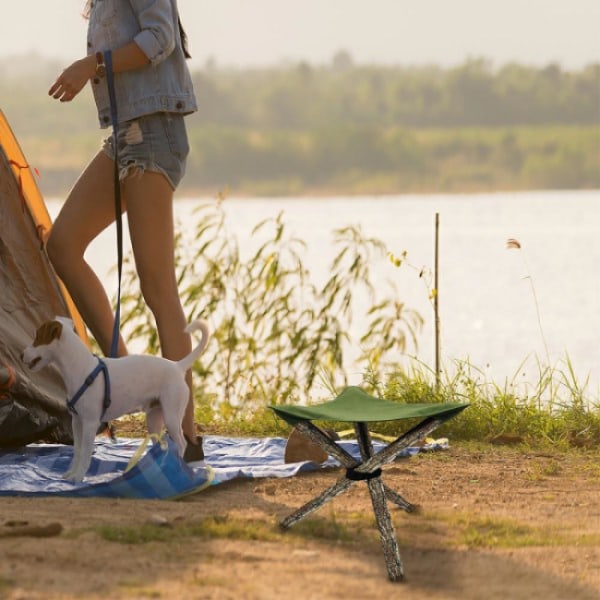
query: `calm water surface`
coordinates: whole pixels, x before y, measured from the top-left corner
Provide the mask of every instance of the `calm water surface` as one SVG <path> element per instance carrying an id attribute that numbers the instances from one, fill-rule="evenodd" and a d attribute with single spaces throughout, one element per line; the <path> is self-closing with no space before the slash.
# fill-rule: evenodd
<path id="1" fill-rule="evenodd" d="M 334 252 L 332 230 L 347 225 L 360 225 L 365 235 L 380 238 L 396 256 L 407 251 L 407 261 L 417 269 L 434 270 L 434 226 L 436 212 L 440 220 L 440 246 L 439 295 L 444 365 L 451 371 L 455 360 L 467 359 L 499 384 L 506 379 L 535 382 L 539 363 L 547 364 L 545 341 L 551 365 L 566 371 L 564 361 L 569 355 L 580 383 L 589 375 L 589 392 L 597 398 L 600 387 L 600 192 L 571 192 L 565 191 L 463 195 L 412 195 L 388 197 L 249 199 L 228 199 L 225 203 L 228 228 L 237 238 L 242 251 L 251 249 L 250 231 L 262 219 L 283 213 L 289 232 L 307 241 L 305 263 L 317 284 L 324 281 Z M 433 365 L 433 315 L 426 284 L 415 269 L 406 266 L 396 269 L 384 260 L 374 271 L 378 285 L 393 279 L 399 288 L 401 299 L 422 314 L 426 322 L 419 338 L 419 348 L 408 350 L 426 364 Z M 107 274 L 116 261 L 114 232 L 106 232 L 92 245 L 87 256 L 113 293 L 116 288 L 115 273 Z M 193 231 L 193 208 L 208 198 L 177 200 L 176 217 L 184 230 Z M 522 250 L 507 250 L 506 241 L 516 237 Z M 61 203 L 55 199 L 47 203 L 53 217 Z M 538 322 L 536 299 L 542 326 Z"/>

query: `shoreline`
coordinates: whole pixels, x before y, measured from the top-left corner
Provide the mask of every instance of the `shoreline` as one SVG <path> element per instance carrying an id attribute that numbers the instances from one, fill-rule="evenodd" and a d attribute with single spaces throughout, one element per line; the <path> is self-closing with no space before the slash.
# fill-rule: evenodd
<path id="1" fill-rule="evenodd" d="M 193 199 L 209 199 L 270 200 L 345 199 L 349 200 L 370 198 L 417 197 L 437 197 L 441 196 L 474 197 L 480 195 L 511 194 L 517 195 L 522 194 L 582 193 L 600 193 L 600 188 L 589 187 L 544 189 L 537 187 L 528 188 L 508 186 L 504 188 L 462 188 L 458 189 L 420 188 L 411 189 L 367 192 L 363 191 L 337 190 L 329 188 L 315 188 L 296 193 L 253 193 L 243 188 L 230 188 L 224 189 L 183 187 L 174 192 L 174 201 L 185 201 Z M 49 201 L 63 200 L 68 196 L 69 190 L 56 192 L 57 191 L 46 192 L 40 189 L 43 199 Z"/>

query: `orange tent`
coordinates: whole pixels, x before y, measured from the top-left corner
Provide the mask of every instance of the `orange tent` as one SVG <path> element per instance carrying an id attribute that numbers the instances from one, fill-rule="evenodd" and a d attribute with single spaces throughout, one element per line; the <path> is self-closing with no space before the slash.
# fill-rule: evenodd
<path id="1" fill-rule="evenodd" d="M 44 241 L 51 227 L 51 220 L 32 172 L 2 111 L 0 112 L 0 447 L 18 446 L 42 439 L 57 442 L 69 442 L 71 438 L 70 416 L 65 405 L 65 393 L 61 378 L 55 370 L 47 368 L 33 374 L 21 363 L 20 354 L 33 338 L 35 330 L 44 321 L 59 315 L 71 317 L 80 336 L 87 342 L 85 327 L 66 290 L 53 271 L 44 249 Z"/>

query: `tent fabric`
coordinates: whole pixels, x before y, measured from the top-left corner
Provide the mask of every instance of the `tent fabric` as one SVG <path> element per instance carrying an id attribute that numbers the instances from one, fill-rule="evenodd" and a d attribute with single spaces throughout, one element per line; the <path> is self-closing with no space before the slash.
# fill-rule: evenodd
<path id="1" fill-rule="evenodd" d="M 51 268 L 43 246 L 43 240 L 50 228 L 51 221 L 30 168 L 2 112 L 0 111 L 0 400 L 0 447 L 12 447 L 40 440 L 68 443 L 71 439 L 71 422 L 64 400 L 65 395 L 63 383 L 57 371 L 49 367 L 35 374 L 25 369 L 20 359 L 21 352 L 31 341 L 38 326 L 45 321 L 57 315 L 70 316 L 74 321 L 79 334 L 86 339 L 82 322 L 65 290 Z"/>
<path id="2" fill-rule="evenodd" d="M 375 422 L 439 416 L 447 419 L 461 412 L 468 405 L 456 403 L 431 403 L 405 404 L 386 400 L 368 394 L 358 387 L 351 385 L 332 401 L 312 406 L 291 406 L 275 405 L 270 407 L 278 415 L 292 426 L 300 421 L 313 421 L 358 422 Z"/>
<path id="3" fill-rule="evenodd" d="M 234 479 L 245 478 L 281 478 L 294 476 L 300 472 L 339 466 L 336 460 L 330 457 L 322 466 L 311 462 L 284 463 L 286 438 L 245 438 L 214 436 L 204 436 L 205 461 L 188 465 L 180 459 L 172 442 L 167 437 L 167 444 L 158 442 L 150 446 L 137 463 L 127 470 L 127 466 L 143 444 L 141 439 L 120 439 L 116 442 L 98 438 L 89 472 L 83 482 L 79 483 L 63 480 L 62 475 L 67 469 L 72 457 L 73 447 L 57 444 L 32 444 L 22 449 L 0 451 L 0 496 L 38 496 L 131 498 L 142 499 L 176 499 Z M 409 457 L 421 451 L 447 449 L 447 440 L 437 440 L 420 447 L 411 447 L 404 450 L 402 456 Z M 360 460 L 360 452 L 355 439 L 337 442 L 350 454 Z M 376 451 L 385 445 L 375 440 L 374 444 Z"/>

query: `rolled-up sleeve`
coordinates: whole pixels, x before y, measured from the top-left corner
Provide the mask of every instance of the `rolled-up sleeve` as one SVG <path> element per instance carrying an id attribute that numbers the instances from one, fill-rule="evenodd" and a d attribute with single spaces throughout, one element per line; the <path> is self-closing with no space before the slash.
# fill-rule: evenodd
<path id="1" fill-rule="evenodd" d="M 134 38 L 135 42 L 148 58 L 151 64 L 155 65 L 166 59 L 174 49 L 176 44 L 176 32 L 172 2 L 168 0 L 131 0 L 131 4 L 136 14 L 141 31 Z"/>

